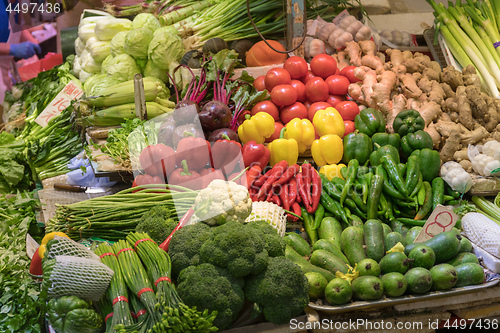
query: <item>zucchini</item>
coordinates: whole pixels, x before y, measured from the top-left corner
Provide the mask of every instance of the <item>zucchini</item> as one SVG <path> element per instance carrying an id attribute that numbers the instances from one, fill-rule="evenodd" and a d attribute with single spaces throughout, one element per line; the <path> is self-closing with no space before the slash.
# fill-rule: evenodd
<path id="1" fill-rule="evenodd" d="M 320 249 L 314 251 L 311 256 L 310 261 L 313 265 L 320 267 L 329 271 L 334 274 L 339 271 L 345 274 L 348 272 L 348 267 L 346 263 L 332 253 L 325 250 Z"/>
<path id="2" fill-rule="evenodd" d="M 285 235 L 284 240 L 286 244 L 290 246 L 298 253 L 302 256 L 309 256 L 311 253 L 311 248 L 308 242 L 298 234 L 294 232 L 290 232 Z"/>
<path id="3" fill-rule="evenodd" d="M 366 221 L 363 228 L 365 249 L 366 257 L 374 260 L 379 262 L 385 254 L 384 238 L 383 231 L 383 227 L 381 221 L 377 219 L 371 219 Z"/>

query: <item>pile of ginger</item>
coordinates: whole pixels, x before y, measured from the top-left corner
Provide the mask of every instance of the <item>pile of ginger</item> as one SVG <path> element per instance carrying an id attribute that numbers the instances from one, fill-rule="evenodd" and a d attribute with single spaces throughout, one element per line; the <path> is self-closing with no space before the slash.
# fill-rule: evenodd
<path id="1" fill-rule="evenodd" d="M 346 49 L 334 55 L 340 69 L 350 65 L 358 66 L 353 72 L 361 81 L 349 85 L 349 95 L 361 105 L 379 110 L 385 115 L 387 124 L 386 130 L 390 133 L 394 132 L 392 125 L 398 113 L 407 109 L 418 110 L 425 121 L 425 131 L 431 135 L 435 149 L 439 150 L 443 162 L 454 160 L 460 163 L 467 171 L 472 169 L 467 156 L 467 148 L 469 144 L 482 144 L 489 140 L 500 140 L 500 101 L 483 92 L 480 79 L 473 66 L 466 67 L 462 73 L 451 66 L 441 69 L 440 65 L 422 53 L 389 49 L 384 53 L 377 52 L 375 43 L 372 41 L 346 42 Z"/>

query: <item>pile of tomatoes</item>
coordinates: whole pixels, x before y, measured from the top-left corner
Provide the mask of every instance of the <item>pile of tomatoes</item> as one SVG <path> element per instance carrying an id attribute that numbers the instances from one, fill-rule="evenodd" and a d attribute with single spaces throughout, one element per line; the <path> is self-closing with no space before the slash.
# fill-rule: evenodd
<path id="1" fill-rule="evenodd" d="M 348 99 L 348 84 L 361 81 L 353 75 L 354 66 L 348 66 L 339 71 L 336 60 L 332 56 L 325 54 L 319 54 L 312 59 L 309 66 L 303 58 L 297 56 L 293 56 L 287 59 L 282 68 L 277 67 L 270 70 L 264 75 L 257 77 L 254 82 L 254 87 L 260 91 L 267 89 L 270 93 L 270 100 L 259 102 L 252 108 L 251 113 L 253 115 L 259 112 L 266 112 L 273 116 L 275 123 L 275 133 L 265 141 L 270 142 L 279 137 L 280 129 L 294 118 L 308 119 L 312 122 L 315 112 L 332 106 L 341 114 L 346 128 L 345 135 L 354 131 L 354 118 L 359 112 L 359 106 L 353 101 Z"/>

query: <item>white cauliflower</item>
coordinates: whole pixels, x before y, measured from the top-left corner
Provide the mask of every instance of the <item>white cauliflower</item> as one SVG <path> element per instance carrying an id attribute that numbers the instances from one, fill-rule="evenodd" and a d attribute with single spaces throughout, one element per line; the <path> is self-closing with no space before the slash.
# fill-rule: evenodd
<path id="1" fill-rule="evenodd" d="M 250 214 L 252 206 L 252 202 L 246 187 L 239 185 L 233 182 L 216 179 L 211 182 L 206 188 L 200 191 L 195 200 L 195 211 L 196 217 L 209 225 L 221 225 L 229 221 L 236 221 L 243 223 Z"/>

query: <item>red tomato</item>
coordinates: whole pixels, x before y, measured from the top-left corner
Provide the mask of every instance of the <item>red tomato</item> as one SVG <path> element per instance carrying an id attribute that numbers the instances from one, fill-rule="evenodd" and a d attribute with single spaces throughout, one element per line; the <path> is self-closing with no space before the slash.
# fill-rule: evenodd
<path id="1" fill-rule="evenodd" d="M 326 100 L 326 102 L 330 104 L 333 107 L 335 107 L 338 103 L 346 100 L 345 96 L 337 95 L 329 95 L 329 96 Z"/>
<path id="2" fill-rule="evenodd" d="M 311 101 L 305 100 L 307 101 L 303 102 L 304 105 L 308 110 L 310 107 L 313 103 L 309 102 Z"/>
<path id="3" fill-rule="evenodd" d="M 346 95 L 348 92 L 348 87 L 350 83 L 350 81 L 345 77 L 341 75 L 330 75 L 325 81 L 328 86 L 330 94 L 335 95 Z"/>
<path id="4" fill-rule="evenodd" d="M 281 68 L 274 68 L 269 70 L 265 76 L 265 86 L 268 91 L 272 91 L 273 88 L 278 85 L 290 84 L 291 80 L 290 74 L 285 69 Z"/>
<path id="5" fill-rule="evenodd" d="M 308 112 L 306 108 L 302 103 L 298 102 L 297 102 L 293 104 L 285 107 L 281 109 L 280 114 L 280 118 L 283 123 L 286 124 L 293 119 L 296 118 L 304 119 L 308 117 Z"/>
<path id="6" fill-rule="evenodd" d="M 282 84 L 273 88 L 271 92 L 271 101 L 277 106 L 283 106 L 290 105 L 294 104 L 297 100 L 298 95 L 296 90 L 289 84 Z"/>
<path id="7" fill-rule="evenodd" d="M 297 92 L 298 98 L 297 96 L 297 101 L 301 102 L 305 102 L 306 101 L 305 86 L 301 81 L 297 80 L 291 80 L 291 84 L 293 88 L 294 87 Z"/>
<path id="8" fill-rule="evenodd" d="M 261 91 L 265 90 L 266 89 L 265 82 L 265 75 L 261 75 L 255 79 L 253 83 L 253 88 L 254 86 L 256 90 Z"/>
<path id="9" fill-rule="evenodd" d="M 336 75 L 340 75 L 340 71 L 338 67 L 337 68 L 335 74 Z"/>
<path id="10" fill-rule="evenodd" d="M 325 101 L 329 95 L 329 91 L 328 86 L 325 82 L 321 77 L 316 77 L 311 79 L 306 83 L 305 87 L 305 91 L 307 99 L 313 102 Z"/>
<path id="11" fill-rule="evenodd" d="M 271 115 L 274 119 L 274 120 L 278 120 L 279 118 L 279 111 L 277 107 L 273 102 L 269 101 L 262 101 L 255 104 L 255 105 L 250 112 L 252 116 L 259 112 L 265 112 Z"/>
<path id="12" fill-rule="evenodd" d="M 325 79 L 329 76 L 335 74 L 337 69 L 337 62 L 333 57 L 326 54 L 319 54 L 314 57 L 311 61 L 310 66 L 312 71 L 314 75 L 319 76 Z"/>
<path id="13" fill-rule="evenodd" d="M 309 69 L 307 73 L 302 79 L 301 79 L 304 84 L 306 84 L 308 80 L 314 77 L 316 77 L 316 75 L 314 75 Z"/>
<path id="14" fill-rule="evenodd" d="M 362 81 L 354 75 L 354 68 L 355 70 L 356 66 L 346 66 L 340 71 L 340 75 L 342 75 L 346 77 L 351 82 L 349 83 L 354 83 L 360 81 Z"/>
<path id="15" fill-rule="evenodd" d="M 283 67 L 285 69 L 288 71 L 292 79 L 298 79 L 303 77 L 307 74 L 308 70 L 307 62 L 302 58 L 298 56 L 292 56 L 285 61 Z"/>
<path id="16" fill-rule="evenodd" d="M 355 117 L 360 113 L 359 108 L 356 102 L 350 101 L 343 101 L 338 103 L 335 107 L 335 109 L 339 112 L 343 119 L 343 120 L 347 120 L 354 121 Z"/>
<path id="17" fill-rule="evenodd" d="M 273 134 L 268 138 L 264 141 L 268 143 L 273 141 L 274 140 L 279 138 L 281 130 L 284 126 L 280 121 L 275 121 L 275 129 Z"/>
<path id="18" fill-rule="evenodd" d="M 328 103 L 324 102 L 317 102 L 312 104 L 311 104 L 309 108 L 308 109 L 308 113 L 307 117 L 312 123 L 315 114 L 318 110 L 322 110 L 332 106 Z"/>
<path id="19" fill-rule="evenodd" d="M 355 125 L 353 121 L 347 120 L 345 122 L 344 120 L 345 130 L 344 136 L 355 131 Z"/>

